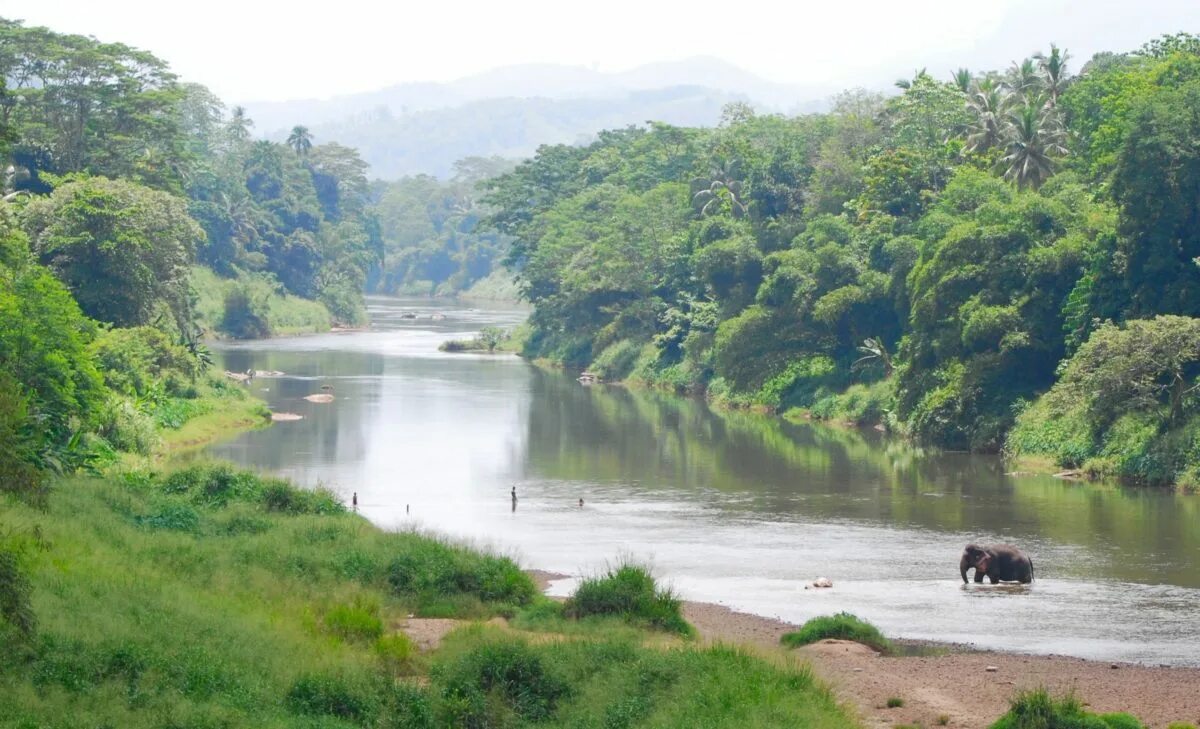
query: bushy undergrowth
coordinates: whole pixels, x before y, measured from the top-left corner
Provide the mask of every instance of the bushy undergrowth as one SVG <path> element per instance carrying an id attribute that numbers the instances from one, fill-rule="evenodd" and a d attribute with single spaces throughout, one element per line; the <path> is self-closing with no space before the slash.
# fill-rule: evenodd
<path id="1" fill-rule="evenodd" d="M 858 642 L 885 653 L 892 653 L 893 647 L 877 628 L 849 613 L 842 612 L 831 616 L 821 616 L 805 622 L 798 631 L 786 633 L 780 640 L 783 645 L 793 648 L 828 639 L 838 639 Z"/>
<path id="2" fill-rule="evenodd" d="M 992 725 L 991 729 L 1144 729 L 1144 725 L 1134 717 L 1125 713 L 1096 714 L 1085 711 L 1079 700 L 1072 695 L 1054 699 L 1044 688 L 1019 693 L 1012 701 L 1008 712 Z"/>
<path id="3" fill-rule="evenodd" d="M 1043 457 L 1064 468 L 1080 468 L 1093 477 L 1111 477 L 1134 484 L 1200 486 L 1200 402 L 1196 389 L 1200 376 L 1200 319 L 1163 315 L 1150 320 L 1131 320 L 1121 326 L 1106 324 L 1097 329 L 1065 365 L 1060 382 L 1022 411 L 1005 444 L 1008 455 Z"/>
<path id="4" fill-rule="evenodd" d="M 495 593 L 512 602 L 533 591 L 513 578 L 512 562 L 413 533 L 385 533 L 355 515 L 339 511 L 303 513 L 273 511 L 260 499 L 259 478 L 205 464 L 171 476 L 134 472 L 121 479 L 74 479 L 52 491 L 47 514 L 10 500 L 0 501 L 0 517 L 22 529 L 29 547 L 18 562 L 29 589 L 12 590 L 30 599 L 14 611 L 4 602 L 5 619 L 29 609 L 26 648 L 0 653 L 0 725 L 160 727 L 209 727 L 492 727 L 524 725 L 635 727 L 690 726 L 698 716 L 710 727 L 806 726 L 821 729 L 853 726 L 834 701 L 803 669 L 775 666 L 730 648 L 661 650 L 644 647 L 636 630 L 599 621 L 571 637 L 524 638 L 499 628 L 477 625 L 454 632 L 432 656 L 420 654 L 409 638 L 390 631 L 420 604 L 415 593 L 395 590 L 396 559 L 415 551 L 421 555 L 406 584 L 434 585 L 473 610 L 509 608 L 483 601 L 484 592 L 454 593 L 484 585 L 502 585 Z M 461 575 L 473 568 L 482 574 L 470 580 Z"/>
<path id="5" fill-rule="evenodd" d="M 416 597 L 426 614 L 468 612 L 480 602 L 505 604 L 509 609 L 529 603 L 537 591 L 532 579 L 510 559 L 484 553 L 434 538 L 410 533 L 395 535 L 403 547 L 385 568 L 386 580 L 396 594 Z"/>
<path id="6" fill-rule="evenodd" d="M 681 600 L 671 589 L 659 587 L 648 569 L 640 565 L 623 564 L 601 575 L 584 579 L 564 607 L 564 614 L 578 619 L 593 616 L 619 616 L 631 622 L 687 636 L 693 635 L 694 630 L 683 617 Z"/>

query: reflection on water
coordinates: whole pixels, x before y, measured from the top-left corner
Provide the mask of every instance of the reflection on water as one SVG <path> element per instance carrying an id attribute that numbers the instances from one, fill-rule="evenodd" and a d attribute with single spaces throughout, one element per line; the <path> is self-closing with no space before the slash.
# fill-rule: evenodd
<path id="1" fill-rule="evenodd" d="M 509 355 L 445 355 L 435 349 L 446 338 L 467 336 L 487 324 L 514 326 L 525 313 L 373 298 L 371 331 L 274 340 L 222 348 L 225 369 L 283 370 L 283 378 L 258 378 L 252 385 L 276 410 L 300 413 L 305 419 L 250 433 L 212 449 L 212 454 L 358 495 L 361 512 L 386 527 L 419 526 L 454 534 L 516 554 L 528 565 L 575 574 L 590 572 L 625 554 L 648 560 L 686 596 L 796 621 L 845 608 L 871 620 L 892 635 L 1093 657 L 1200 665 L 1200 498 L 1155 491 L 1092 487 L 1046 477 L 1011 477 L 995 457 L 927 453 L 880 437 L 738 413 L 716 413 L 696 401 L 611 387 L 582 387 L 567 375 L 540 371 Z M 1012 541 L 1032 553 L 1038 580 L 1030 587 L 962 585 L 957 568 L 958 553 L 967 541 Z M 331 386 L 335 402 L 315 405 L 302 399 Z M 817 575 L 833 579 L 833 590 L 804 590 Z M 515 487 L 520 500 L 513 510 L 509 490 Z"/>

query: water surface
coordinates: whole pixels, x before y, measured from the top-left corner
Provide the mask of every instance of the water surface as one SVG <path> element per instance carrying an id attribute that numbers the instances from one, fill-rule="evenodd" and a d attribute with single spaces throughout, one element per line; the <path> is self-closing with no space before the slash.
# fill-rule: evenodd
<path id="1" fill-rule="evenodd" d="M 302 414 L 304 419 L 245 434 L 211 449 L 213 455 L 286 475 L 303 484 L 325 484 L 348 498 L 357 491 L 361 512 L 383 527 L 434 529 L 512 554 L 529 567 L 586 575 L 625 555 L 648 562 L 686 597 L 796 621 L 845 609 L 877 623 L 888 635 L 973 643 L 982 647 L 1154 663 L 1200 665 L 1200 498 L 1159 491 L 1097 487 L 1041 476 L 1008 476 L 998 458 L 925 452 L 877 436 L 741 413 L 717 413 L 698 401 L 607 386 L 583 387 L 569 375 L 542 371 L 510 355 L 441 354 L 436 346 L 445 339 L 468 336 L 484 325 L 514 326 L 526 311 L 371 298 L 372 330 L 228 345 L 216 352 L 226 370 L 281 370 L 285 377 L 256 379 L 251 387 L 277 410 Z M 957 557 L 967 541 L 1011 541 L 1034 557 L 1037 579 L 1032 586 L 961 585 Z M 334 403 L 313 405 L 302 398 L 332 388 Z M 803 589 L 819 575 L 834 580 L 832 590 Z M 520 498 L 514 511 L 508 494 L 514 485 Z"/>

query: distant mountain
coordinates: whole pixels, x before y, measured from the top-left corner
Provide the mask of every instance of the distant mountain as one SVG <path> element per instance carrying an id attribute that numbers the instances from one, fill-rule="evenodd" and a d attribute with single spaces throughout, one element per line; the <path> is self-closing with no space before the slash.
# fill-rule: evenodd
<path id="1" fill-rule="evenodd" d="M 653 120 L 682 125 L 706 126 L 716 124 L 722 106 L 731 101 L 744 101 L 768 111 L 804 112 L 819 109 L 832 89 L 803 88 L 770 82 L 716 58 L 698 57 L 681 61 L 651 64 L 616 73 L 605 73 L 578 66 L 535 64 L 505 67 L 446 83 L 406 83 L 371 92 L 325 99 L 278 102 L 251 102 L 244 104 L 260 133 L 279 140 L 295 123 L 308 126 L 318 141 L 334 141 L 358 148 L 371 167 L 370 175 L 385 179 L 420 173 L 446 176 L 455 160 L 472 155 L 529 156 L 539 144 L 583 142 L 600 130 Z"/>

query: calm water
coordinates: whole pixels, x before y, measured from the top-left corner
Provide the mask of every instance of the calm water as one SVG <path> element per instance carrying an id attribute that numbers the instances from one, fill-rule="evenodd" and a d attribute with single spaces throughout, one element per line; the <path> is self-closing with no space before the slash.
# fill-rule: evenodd
<path id="1" fill-rule="evenodd" d="M 1098 488 L 1045 477 L 1009 477 L 997 458 L 924 452 L 879 438 L 751 415 L 712 412 L 701 402 L 610 387 L 583 387 L 566 375 L 542 372 L 511 356 L 445 355 L 435 350 L 442 340 L 467 336 L 487 324 L 510 326 L 525 318 L 522 310 L 490 310 L 380 298 L 371 300 L 372 330 L 225 346 L 218 354 L 227 370 L 280 370 L 286 376 L 257 379 L 251 387 L 279 411 L 300 413 L 305 419 L 253 432 L 213 448 L 212 454 L 349 494 L 357 490 L 361 511 L 381 526 L 431 528 L 512 554 L 527 566 L 584 575 L 625 556 L 647 561 L 686 597 L 795 621 L 840 610 L 851 610 L 895 636 L 969 642 L 984 647 L 1158 663 L 1200 665 L 1200 499 L 1153 491 Z M 1038 580 L 1031 586 L 962 586 L 957 570 L 958 555 L 966 541 L 1014 541 L 1033 555 Z M 333 404 L 310 404 L 301 398 L 332 386 Z M 833 579 L 832 590 L 804 590 L 819 575 Z M 515 484 L 521 500 L 513 512 L 508 492 Z"/>

